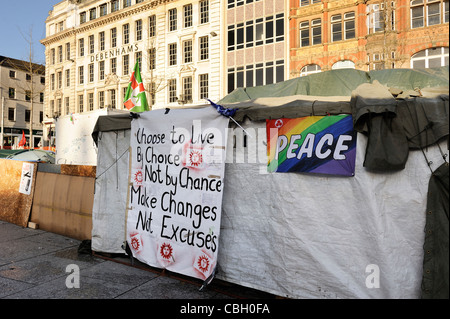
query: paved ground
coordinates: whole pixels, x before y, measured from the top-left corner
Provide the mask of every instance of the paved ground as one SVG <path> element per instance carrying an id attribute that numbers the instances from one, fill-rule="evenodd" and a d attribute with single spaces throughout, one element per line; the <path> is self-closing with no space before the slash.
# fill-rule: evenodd
<path id="1" fill-rule="evenodd" d="M 254 299 L 274 299 L 273 295 L 231 284 L 214 279 L 212 284 L 204 291 L 199 291 L 201 282 L 190 278 L 171 273 L 163 272 L 136 261 L 134 265 L 130 265 L 131 260 L 125 256 L 103 256 L 88 254 L 78 254 L 78 248 L 81 242 L 76 240 L 52 233 L 18 226 L 0 220 L 0 299 L 154 299 L 233 299 L 237 298 Z M 74 269 L 79 268 L 79 288 L 67 288 L 66 281 L 71 287 L 77 284 L 73 278 L 75 274 Z"/>

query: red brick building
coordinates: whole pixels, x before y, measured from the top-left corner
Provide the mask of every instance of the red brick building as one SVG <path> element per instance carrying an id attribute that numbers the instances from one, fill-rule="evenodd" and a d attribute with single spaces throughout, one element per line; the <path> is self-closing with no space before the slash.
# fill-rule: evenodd
<path id="1" fill-rule="evenodd" d="M 397 68 L 415 68 L 440 66 L 449 64 L 449 0 L 404 0 L 390 1 L 370 0 L 366 1 L 360 0 L 289 0 L 289 26 L 290 78 L 296 77 L 316 72 L 339 68 L 354 68 L 367 71 L 371 70 Z"/>

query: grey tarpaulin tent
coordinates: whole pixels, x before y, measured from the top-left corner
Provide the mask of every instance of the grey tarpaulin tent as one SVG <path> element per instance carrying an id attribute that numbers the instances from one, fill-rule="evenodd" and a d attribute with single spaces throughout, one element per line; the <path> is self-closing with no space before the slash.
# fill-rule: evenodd
<path id="1" fill-rule="evenodd" d="M 440 142 L 440 148 L 430 143 L 431 135 L 420 146 L 425 152 L 410 150 L 404 169 L 387 172 L 373 172 L 363 167 L 368 139 L 364 127 L 358 135 L 355 177 L 348 178 L 291 173 L 287 174 L 267 173 L 265 159 L 266 152 L 265 119 L 269 118 L 348 113 L 354 113 L 357 107 L 368 103 L 370 96 L 351 94 L 360 84 L 374 84 L 369 78 L 365 83 L 346 84 L 352 89 L 335 96 L 305 95 L 301 92 L 286 89 L 294 83 L 283 83 L 287 96 L 276 96 L 277 89 L 254 88 L 238 90 L 248 96 L 244 100 L 233 99 L 233 103 L 218 103 L 228 107 L 240 108 L 234 117 L 251 136 L 244 137 L 243 131 L 237 127 L 229 131 L 222 212 L 218 278 L 279 295 L 295 298 L 419 298 L 421 294 L 428 182 L 431 175 L 430 168 L 434 171 L 443 162 L 441 151 L 448 153 L 444 137 L 449 135 L 438 119 L 432 129 L 437 129 L 435 136 Z M 126 133 L 119 131 L 107 134 L 99 129 L 99 163 L 96 193 L 94 207 L 108 207 L 109 222 L 116 225 L 108 227 L 104 218 L 93 217 L 93 250 L 95 235 L 100 244 L 97 249 L 101 251 L 113 243 L 120 249 L 123 233 L 111 231 L 115 227 L 123 229 L 126 203 L 105 203 L 115 197 L 123 201 L 120 189 L 126 189 L 128 173 L 125 161 Z M 407 110 L 424 106 L 425 110 L 433 108 L 430 103 L 442 104 L 436 110 L 444 109 L 443 115 L 448 123 L 448 93 L 439 89 L 428 99 L 409 95 L 398 98 L 399 90 L 393 96 L 398 111 L 400 103 L 410 103 Z M 248 95 L 248 91 L 271 92 L 269 96 Z M 423 130 L 422 123 L 413 117 L 414 130 Z M 114 192 L 109 197 L 97 195 L 100 187 L 106 195 L 108 189 Z M 124 161 L 117 168 L 113 164 L 117 157 Z M 341 72 L 341 81 L 351 77 L 349 73 Z M 367 78 L 366 72 L 357 72 L 359 79 Z M 407 131 L 406 135 L 416 139 L 414 131 Z M 331 80 L 323 90 L 333 89 Z M 103 210 L 94 208 L 93 216 Z M 434 86 L 420 92 L 434 91 Z"/>

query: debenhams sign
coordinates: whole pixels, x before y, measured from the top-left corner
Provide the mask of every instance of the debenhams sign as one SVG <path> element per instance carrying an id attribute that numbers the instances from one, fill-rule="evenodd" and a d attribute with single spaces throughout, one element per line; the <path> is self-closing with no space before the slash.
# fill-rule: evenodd
<path id="1" fill-rule="evenodd" d="M 132 44 L 125 46 L 123 46 L 118 48 L 114 48 L 97 53 L 89 56 L 90 62 L 101 61 L 107 59 L 112 58 L 130 53 L 139 51 L 138 44 L 134 43 L 136 44 Z"/>

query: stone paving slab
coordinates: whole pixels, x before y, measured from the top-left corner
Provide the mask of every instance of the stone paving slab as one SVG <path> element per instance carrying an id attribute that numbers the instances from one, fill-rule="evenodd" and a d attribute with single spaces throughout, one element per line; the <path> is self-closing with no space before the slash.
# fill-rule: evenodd
<path id="1" fill-rule="evenodd" d="M 110 258 L 96 254 L 81 254 L 77 251 L 81 241 L 45 231 L 20 227 L 0 220 L 0 299 L 179 299 L 202 300 L 241 298 L 274 298 L 271 295 L 235 285 L 230 284 L 220 285 L 220 281 L 214 280 L 212 284 L 203 291 L 199 291 L 200 281 L 155 269 L 126 256 Z M 79 287 L 69 288 L 75 284 L 71 277 L 75 267 L 79 273 Z"/>

